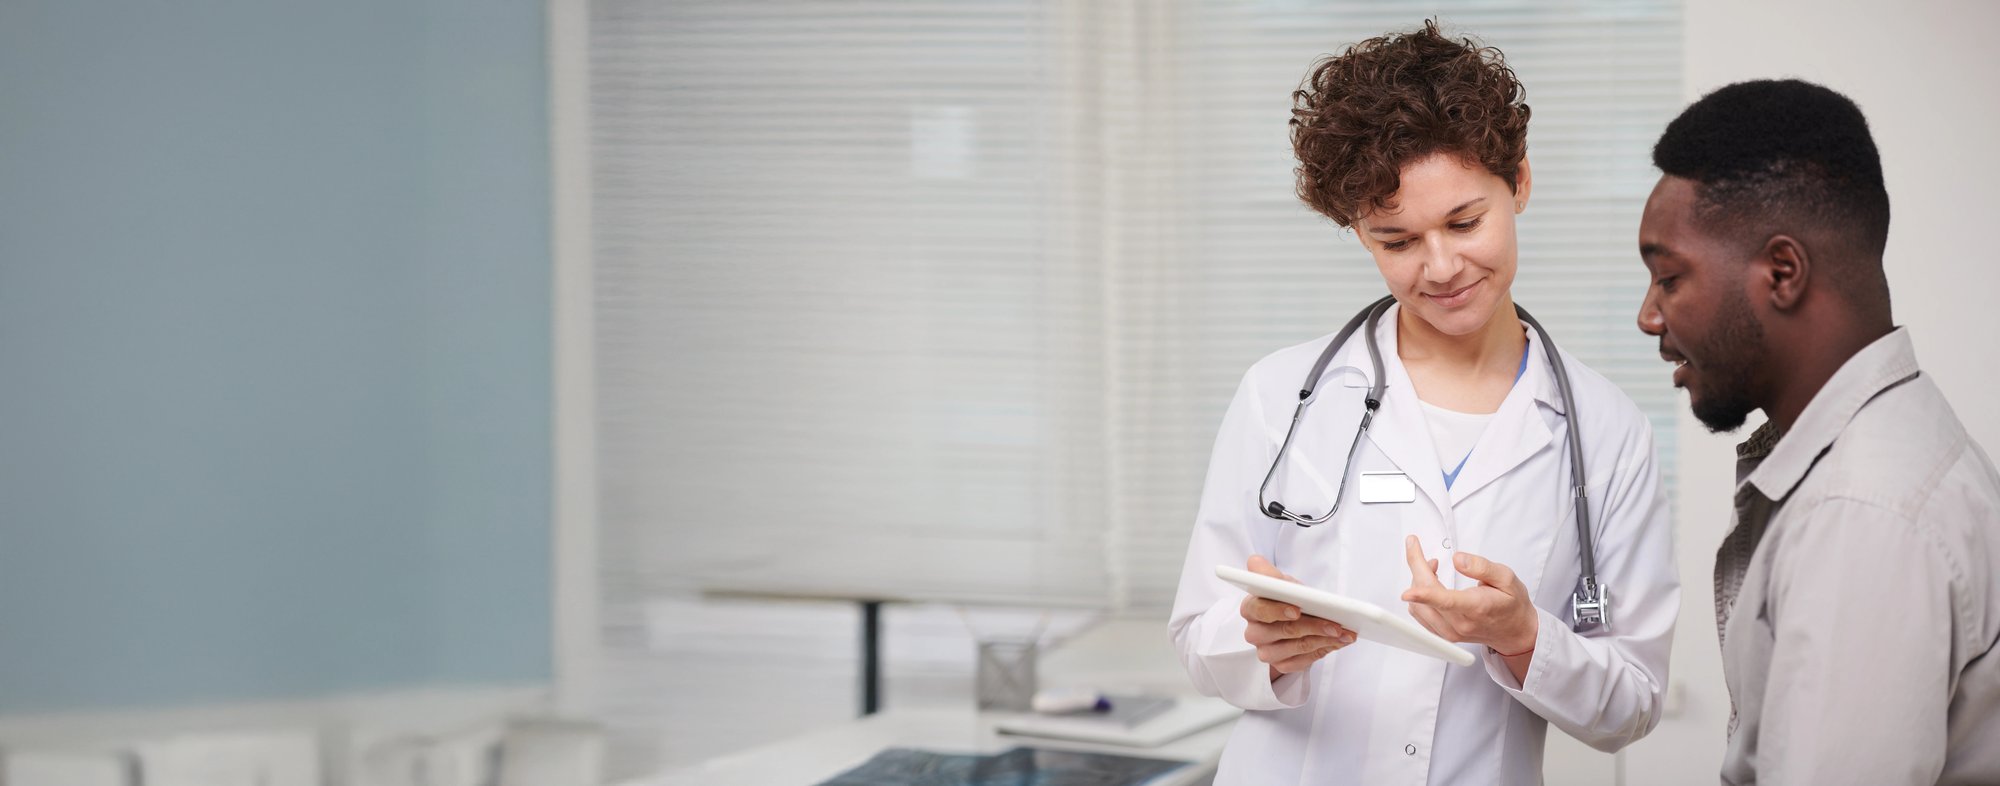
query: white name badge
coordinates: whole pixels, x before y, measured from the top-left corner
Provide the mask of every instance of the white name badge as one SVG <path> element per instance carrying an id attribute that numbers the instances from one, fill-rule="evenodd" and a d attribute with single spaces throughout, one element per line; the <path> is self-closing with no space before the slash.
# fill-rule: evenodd
<path id="1" fill-rule="evenodd" d="M 1364 472 L 1360 474 L 1357 495 L 1360 502 L 1368 504 L 1377 503 L 1409 503 L 1414 501 L 1416 492 L 1414 484 L 1403 472 Z"/>

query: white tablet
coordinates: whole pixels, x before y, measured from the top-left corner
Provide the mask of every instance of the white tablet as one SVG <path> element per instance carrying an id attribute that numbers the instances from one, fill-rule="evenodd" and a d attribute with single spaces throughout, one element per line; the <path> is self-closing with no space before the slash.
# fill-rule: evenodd
<path id="1" fill-rule="evenodd" d="M 1335 622 L 1356 633 L 1357 643 L 1371 641 L 1442 660 L 1464 667 L 1473 665 L 1475 658 L 1471 652 L 1428 631 L 1409 618 L 1391 613 L 1375 605 L 1289 581 L 1254 573 L 1240 568 L 1219 565 L 1214 569 L 1217 576 L 1255 596 L 1297 606 L 1305 613 Z"/>

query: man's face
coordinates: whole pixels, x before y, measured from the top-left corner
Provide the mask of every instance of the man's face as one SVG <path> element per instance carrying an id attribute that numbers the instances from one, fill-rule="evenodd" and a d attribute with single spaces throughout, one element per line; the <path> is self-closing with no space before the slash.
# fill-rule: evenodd
<path id="1" fill-rule="evenodd" d="M 1645 207 L 1639 232 L 1640 254 L 1652 279 L 1638 314 L 1639 330 L 1660 340 L 1661 357 L 1676 364 L 1672 383 L 1689 391 L 1692 412 L 1710 431 L 1723 432 L 1741 427 L 1750 412 L 1759 407 L 1760 372 L 1765 368 L 1764 332 L 1746 295 L 1746 258 L 1741 246 L 1710 235 L 1695 219 L 1696 195 L 1694 182 L 1667 175 L 1656 185 Z"/>

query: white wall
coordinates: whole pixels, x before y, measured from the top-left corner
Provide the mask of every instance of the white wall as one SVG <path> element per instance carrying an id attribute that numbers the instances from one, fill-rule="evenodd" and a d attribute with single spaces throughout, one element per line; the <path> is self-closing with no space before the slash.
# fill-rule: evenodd
<path id="1" fill-rule="evenodd" d="M 1886 262 L 1898 324 L 1911 328 L 1923 369 L 1940 384 L 1977 440 L 1990 451 L 2000 448 L 2000 409 L 1983 406 L 1987 392 L 2000 386 L 2000 353 L 1992 334 L 1993 294 L 2000 289 L 2000 252 L 1990 247 L 2000 169 L 2000 148 L 1993 143 L 2000 124 L 2000 92 L 1987 81 L 2000 73 L 2000 49 L 1991 38 L 2000 27 L 2000 4 L 1985 1 L 1825 3 L 1814 0 L 1688 0 L 1686 10 L 1685 95 L 1689 102 L 1724 84 L 1745 79 L 1794 76 L 1824 84 L 1854 99 L 1867 115 L 1883 160 L 1894 213 Z M 1681 711 L 1627 753 L 1624 771 L 1627 784 L 1713 783 L 1719 766 L 1729 705 L 1723 685 L 1713 620 L 1713 551 L 1727 529 L 1733 483 L 1733 446 L 1756 422 L 1734 435 L 1709 435 L 1682 406 L 1680 417 L 1680 474 L 1677 542 L 1684 586 L 1683 609 L 1673 662 L 1674 680 L 1683 687 Z"/>

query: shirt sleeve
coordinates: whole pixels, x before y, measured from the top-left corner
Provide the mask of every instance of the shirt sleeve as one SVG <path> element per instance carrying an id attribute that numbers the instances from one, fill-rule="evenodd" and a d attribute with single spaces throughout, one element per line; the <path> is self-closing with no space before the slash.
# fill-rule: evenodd
<path id="1" fill-rule="evenodd" d="M 1673 634 L 1679 611 L 1680 588 L 1667 506 L 1658 475 L 1650 427 L 1635 413 L 1638 424 L 1617 441 L 1598 446 L 1586 443 L 1586 450 L 1617 450 L 1618 459 L 1605 486 L 1607 496 L 1594 523 L 1598 574 L 1608 594 L 1609 626 L 1580 634 L 1571 629 L 1566 591 L 1560 615 L 1538 607 L 1538 630 L 1532 660 L 1524 681 L 1516 682 L 1504 659 L 1489 651 L 1481 656 L 1489 676 L 1513 697 L 1560 729 L 1595 749 L 1612 753 L 1645 736 L 1658 723 L 1662 710 Z"/>
<path id="2" fill-rule="evenodd" d="M 1931 532 L 1882 507 L 1836 497 L 1817 504 L 1786 537 L 1772 560 L 1769 598 L 1761 610 L 1773 631 L 1772 652 L 1760 717 L 1755 762 L 1759 781 L 1773 783 L 1931 784 L 1937 782 L 1944 765 L 1954 637 L 1949 559 Z"/>
<path id="3" fill-rule="evenodd" d="M 1310 682 L 1307 671 L 1285 675 L 1275 681 L 1244 636 L 1248 625 L 1238 610 L 1246 594 L 1213 575 L 1216 564 L 1243 566 L 1252 554 L 1270 556 L 1276 523 L 1257 512 L 1257 490 L 1278 446 L 1269 433 L 1252 378 L 1246 375 L 1230 404 L 1217 437 L 1169 625 L 1174 645 L 1195 688 L 1202 694 L 1217 697 L 1246 710 L 1271 710 L 1301 706 L 1308 700 Z"/>

